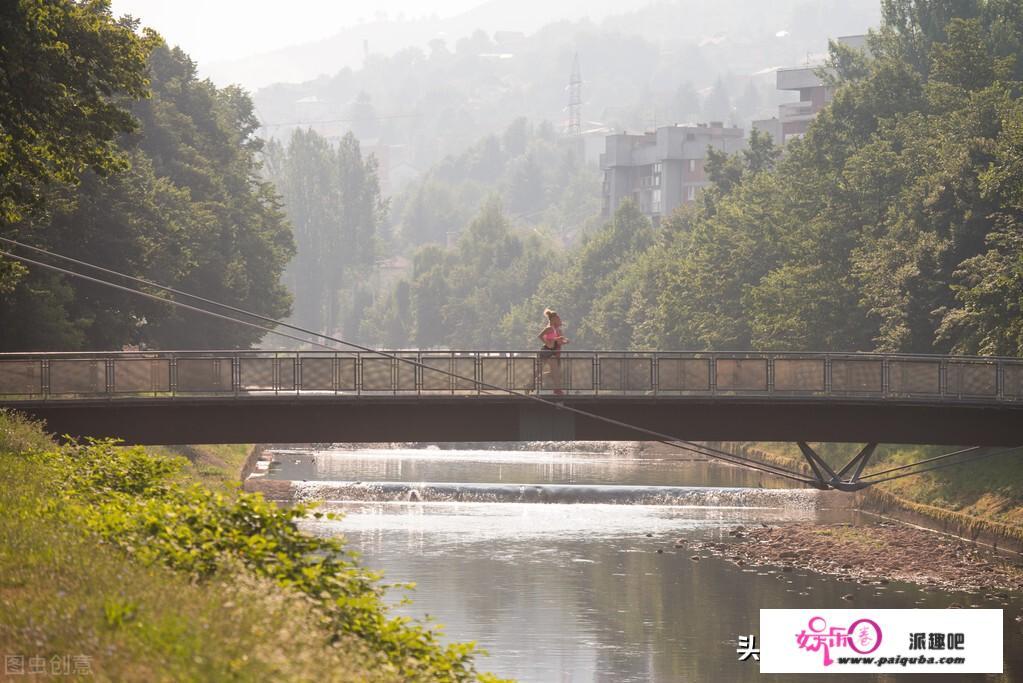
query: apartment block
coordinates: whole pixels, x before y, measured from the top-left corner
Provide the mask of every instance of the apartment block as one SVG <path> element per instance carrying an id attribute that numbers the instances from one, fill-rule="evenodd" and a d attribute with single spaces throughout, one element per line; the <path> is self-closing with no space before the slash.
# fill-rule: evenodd
<path id="1" fill-rule="evenodd" d="M 654 131 L 638 134 L 625 133 L 610 135 L 605 138 L 605 151 L 599 159 L 604 172 L 603 195 L 603 214 L 610 217 L 625 200 L 632 199 L 643 213 L 656 222 L 669 215 L 679 206 L 694 201 L 701 188 L 709 184 L 704 169 L 708 146 L 730 154 L 743 150 L 746 144 L 742 128 L 726 127 L 720 122 L 659 127 Z"/>
<path id="2" fill-rule="evenodd" d="M 778 69 L 776 73 L 776 86 L 778 90 L 798 92 L 800 100 L 781 104 L 777 117 L 753 121 L 753 128 L 759 131 L 769 133 L 777 144 L 784 144 L 790 140 L 805 135 L 810 123 L 832 99 L 835 89 L 825 84 L 817 73 L 823 66 L 823 60 L 819 63 L 800 67 Z M 866 49 L 866 35 L 838 37 L 837 42 L 861 50 Z"/>

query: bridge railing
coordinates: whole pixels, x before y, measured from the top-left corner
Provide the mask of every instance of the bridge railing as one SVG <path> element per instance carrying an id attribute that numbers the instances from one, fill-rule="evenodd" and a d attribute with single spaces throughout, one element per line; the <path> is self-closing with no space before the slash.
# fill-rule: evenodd
<path id="1" fill-rule="evenodd" d="M 558 388 L 570 395 L 842 397 L 932 399 L 956 401 L 1023 401 L 1023 359 L 882 354 L 710 352 L 563 351 L 554 368 L 534 351 L 502 352 L 476 351 L 394 351 L 398 359 L 367 352 L 182 351 L 161 352 L 0 354 L 0 396 L 5 400 L 204 396 L 333 395 L 344 396 L 502 394 L 484 385 L 523 391 L 548 391 Z"/>

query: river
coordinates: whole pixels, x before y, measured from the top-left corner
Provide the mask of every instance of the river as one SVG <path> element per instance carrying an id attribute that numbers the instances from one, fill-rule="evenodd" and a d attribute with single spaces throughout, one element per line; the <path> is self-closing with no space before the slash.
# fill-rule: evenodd
<path id="1" fill-rule="evenodd" d="M 760 676 L 756 661 L 737 661 L 736 637 L 758 632 L 759 608 L 870 607 L 882 608 L 945 607 L 952 603 L 1004 608 L 1009 616 L 1020 613 L 1023 599 L 1013 594 L 1007 606 L 978 595 L 939 592 L 904 584 L 868 585 L 846 583 L 810 572 L 741 567 L 687 546 L 697 541 L 728 541 L 733 527 L 801 521 L 875 523 L 850 509 L 826 509 L 816 491 L 790 488 L 758 473 L 694 458 L 688 454 L 663 455 L 620 446 L 573 444 L 570 451 L 553 445 L 531 450 L 408 448 L 283 449 L 275 451 L 268 477 L 295 481 L 303 499 L 324 501 L 323 509 L 345 513 L 341 521 L 309 520 L 304 525 L 313 533 L 345 537 L 367 567 L 384 571 L 386 581 L 417 583 L 409 604 L 395 605 L 396 613 L 443 623 L 446 639 L 476 642 L 490 654 L 477 660 L 479 669 L 523 681 L 571 682 L 791 680 L 785 676 Z M 1023 635 L 1010 617 L 1005 618 L 1005 676 L 957 676 L 956 681 L 1023 680 Z M 842 680 L 950 680 L 949 676 L 844 676 Z"/>

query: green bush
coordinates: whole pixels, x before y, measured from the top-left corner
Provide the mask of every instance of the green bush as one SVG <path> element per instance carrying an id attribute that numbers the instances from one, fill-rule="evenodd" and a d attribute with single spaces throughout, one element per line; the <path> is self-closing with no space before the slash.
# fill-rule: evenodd
<path id="1" fill-rule="evenodd" d="M 18 449 L 18 459 L 44 474 L 43 515 L 67 525 L 82 528 L 146 566 L 166 566 L 196 582 L 216 582 L 238 573 L 275 584 L 283 593 L 303 595 L 314 603 L 322 626 L 334 642 L 357 640 L 363 651 L 380 654 L 380 671 L 391 671 L 403 680 L 436 680 L 440 681 L 495 680 L 491 675 L 477 673 L 472 657 L 479 652 L 473 643 L 441 644 L 436 626 L 389 615 L 383 599 L 386 588 L 379 574 L 360 567 L 340 539 L 315 537 L 298 530 L 297 521 L 310 514 L 324 516 L 305 504 L 282 509 L 255 494 L 214 492 L 200 485 L 185 485 L 175 479 L 185 460 L 149 455 L 143 448 L 124 448 L 109 440 L 42 449 L 41 431 L 19 418 L 6 414 L 0 415 L 0 452 Z M 112 598 L 103 604 L 103 618 L 111 629 L 130 623 L 138 608 L 133 602 Z"/>

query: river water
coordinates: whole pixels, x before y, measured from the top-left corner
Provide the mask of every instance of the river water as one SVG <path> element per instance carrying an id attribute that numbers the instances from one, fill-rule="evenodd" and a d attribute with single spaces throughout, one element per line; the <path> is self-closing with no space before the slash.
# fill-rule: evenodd
<path id="1" fill-rule="evenodd" d="M 758 632 L 760 608 L 944 608 L 953 602 L 1005 609 L 1005 676 L 955 676 L 956 681 L 1023 680 L 1023 636 L 1013 618 L 1023 607 L 1021 596 L 1013 595 L 1006 604 L 978 595 L 932 591 L 901 584 L 883 586 L 846 583 L 809 572 L 742 568 L 678 542 L 729 541 L 728 531 L 738 525 L 781 524 L 798 521 L 876 523 L 847 509 L 829 509 L 815 491 L 785 488 L 785 484 L 751 471 L 692 458 L 683 452 L 667 455 L 573 443 L 571 451 L 548 445 L 541 450 L 383 448 L 275 451 L 268 478 L 295 480 L 303 499 L 323 501 L 325 510 L 344 512 L 341 521 L 309 520 L 305 526 L 313 533 L 345 537 L 367 567 L 383 570 L 387 582 L 416 582 L 410 603 L 394 607 L 397 614 L 436 620 L 449 640 L 475 641 L 490 654 L 477 660 L 479 669 L 523 681 L 572 682 L 790 680 L 794 677 L 760 675 L 756 661 L 738 662 L 736 637 Z M 843 680 L 949 680 L 950 676 L 915 675 L 880 677 L 844 675 Z"/>

